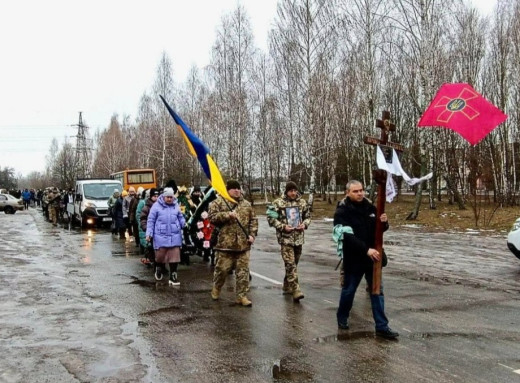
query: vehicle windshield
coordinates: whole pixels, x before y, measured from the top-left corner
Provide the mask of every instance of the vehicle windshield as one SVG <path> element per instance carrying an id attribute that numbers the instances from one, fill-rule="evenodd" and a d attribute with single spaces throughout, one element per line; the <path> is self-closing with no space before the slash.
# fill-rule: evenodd
<path id="1" fill-rule="evenodd" d="M 113 194 L 115 189 L 121 190 L 121 187 L 119 183 L 99 183 L 95 184 L 83 184 L 84 194 L 86 199 L 99 200 L 108 200 Z"/>
<path id="2" fill-rule="evenodd" d="M 15 197 L 9 194 L 4 194 L 8 199 L 17 201 L 18 199 Z"/>

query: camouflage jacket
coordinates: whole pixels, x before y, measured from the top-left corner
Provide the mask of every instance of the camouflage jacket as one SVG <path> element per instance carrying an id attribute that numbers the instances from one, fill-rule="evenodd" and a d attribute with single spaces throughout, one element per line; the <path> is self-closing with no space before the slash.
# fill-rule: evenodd
<path id="1" fill-rule="evenodd" d="M 251 246 L 248 240 L 248 235 L 256 237 L 258 230 L 258 221 L 251 204 L 242 197 L 237 199 L 238 205 L 225 201 L 220 195 L 216 200 L 211 203 L 209 207 L 209 220 L 216 227 L 215 230 L 219 230 L 218 236 L 218 240 L 215 246 L 215 250 L 231 252 L 240 252 L 248 250 Z M 237 213 L 239 222 L 248 234 L 246 235 L 237 222 L 237 221 L 229 216 L 230 210 L 228 205 Z"/>
<path id="2" fill-rule="evenodd" d="M 304 224 L 306 229 L 307 229 L 311 221 L 311 216 L 309 206 L 305 200 L 300 195 L 294 200 L 289 200 L 286 196 L 276 199 L 268 210 L 269 210 L 267 217 L 269 225 L 275 228 L 279 244 L 296 246 L 304 244 L 304 231 L 293 231 L 289 233 L 283 230 L 286 225 L 289 225 L 289 220 L 287 216 L 288 211 L 295 206 L 299 210 L 300 222 Z"/>
<path id="3" fill-rule="evenodd" d="M 60 198 L 61 200 L 60 195 L 58 192 L 50 191 L 47 195 L 47 204 L 49 204 L 54 207 L 58 207 L 59 206 Z"/>

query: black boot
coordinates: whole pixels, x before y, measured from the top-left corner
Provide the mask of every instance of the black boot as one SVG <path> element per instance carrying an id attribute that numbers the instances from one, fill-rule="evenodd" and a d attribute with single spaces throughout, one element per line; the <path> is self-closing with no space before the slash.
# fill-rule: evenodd
<path id="1" fill-rule="evenodd" d="M 157 263 L 155 265 L 155 273 L 154 275 L 156 280 L 158 281 L 162 280 L 163 276 L 162 267 L 162 265 Z"/>

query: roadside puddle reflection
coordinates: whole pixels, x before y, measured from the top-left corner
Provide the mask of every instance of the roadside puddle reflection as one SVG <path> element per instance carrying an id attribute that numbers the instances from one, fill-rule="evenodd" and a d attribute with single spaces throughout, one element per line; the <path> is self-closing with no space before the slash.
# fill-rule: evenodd
<path id="1" fill-rule="evenodd" d="M 374 332 L 370 331 L 360 331 L 356 332 L 346 331 L 341 331 L 337 334 L 316 338 L 313 340 L 317 343 L 329 343 L 341 341 L 347 341 L 360 339 L 365 338 L 374 337 Z"/>

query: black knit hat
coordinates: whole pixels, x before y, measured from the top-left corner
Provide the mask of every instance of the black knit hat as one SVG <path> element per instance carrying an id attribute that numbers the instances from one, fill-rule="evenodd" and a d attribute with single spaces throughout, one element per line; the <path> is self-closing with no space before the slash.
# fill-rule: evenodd
<path id="1" fill-rule="evenodd" d="M 155 196 L 153 195 L 157 195 L 158 197 L 159 193 L 159 190 L 155 188 L 151 188 L 150 191 L 150 197 Z"/>
<path id="2" fill-rule="evenodd" d="M 169 180 L 165 186 L 166 187 L 171 187 L 173 189 L 174 193 L 176 193 L 178 192 L 178 188 L 176 183 L 175 180 L 171 179 L 172 180 Z"/>
<path id="3" fill-rule="evenodd" d="M 234 189 L 240 189 L 240 185 L 238 181 L 234 180 L 229 180 L 226 184 L 226 188 L 227 190 Z"/>
<path id="4" fill-rule="evenodd" d="M 285 192 L 286 193 L 291 190 L 297 190 L 298 192 L 298 187 L 296 183 L 292 181 L 289 181 L 286 183 Z"/>

